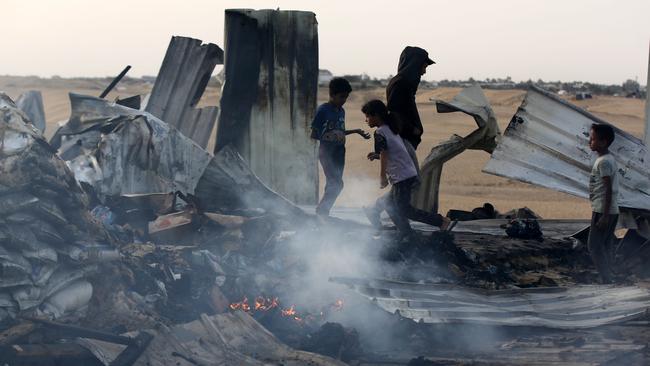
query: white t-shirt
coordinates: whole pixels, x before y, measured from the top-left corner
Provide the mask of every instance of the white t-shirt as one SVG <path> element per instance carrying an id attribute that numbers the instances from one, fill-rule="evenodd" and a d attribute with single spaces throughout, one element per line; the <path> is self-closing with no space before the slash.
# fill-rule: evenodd
<path id="1" fill-rule="evenodd" d="M 388 125 L 383 125 L 376 129 L 374 136 L 375 140 L 375 152 L 379 153 L 383 152 L 387 154 L 387 164 L 386 171 L 389 183 L 394 184 L 405 180 L 417 176 L 417 172 L 414 163 L 407 150 L 401 137 L 393 132 Z"/>
<path id="2" fill-rule="evenodd" d="M 615 158 L 609 153 L 597 158 L 592 169 L 589 184 L 590 199 L 593 212 L 599 213 L 603 213 L 603 206 L 605 202 L 606 187 L 602 177 L 611 177 L 612 187 L 612 197 L 610 210 L 609 214 L 618 214 L 619 210 L 617 202 L 618 196 L 618 183 L 617 164 Z"/>

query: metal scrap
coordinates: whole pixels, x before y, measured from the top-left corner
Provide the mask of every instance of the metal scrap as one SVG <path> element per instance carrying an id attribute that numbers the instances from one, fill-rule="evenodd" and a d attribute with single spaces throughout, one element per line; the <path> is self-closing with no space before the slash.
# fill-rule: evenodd
<path id="1" fill-rule="evenodd" d="M 35 313 L 56 318 L 85 307 L 92 293 L 92 287 L 84 278 L 97 269 L 93 263 L 100 259 L 90 254 L 101 248 L 111 247 L 114 241 L 101 226 L 91 218 L 88 209 L 89 199 L 63 161 L 58 158 L 39 132 L 24 117 L 13 102 L 5 94 L 0 94 L 0 205 L 2 213 L 0 220 L 0 266 L 3 275 L 0 284 L 0 321 L 10 316 L 28 313 Z"/>
<path id="2" fill-rule="evenodd" d="M 538 326 L 562 329 L 580 329 L 624 322 L 644 316 L 650 308 L 650 290 L 636 286 L 619 287 L 604 285 L 588 285 L 565 288 L 557 287 L 533 288 L 505 290 L 483 290 L 451 285 L 411 283 L 387 280 L 371 280 L 339 277 L 331 280 L 338 283 L 347 285 L 385 310 L 423 323 L 471 323 L 502 326 Z"/>
<path id="3" fill-rule="evenodd" d="M 455 135 L 448 140 L 433 147 L 431 151 L 420 168 L 420 175 L 421 183 L 418 188 L 413 194 L 412 201 L 415 206 L 424 210 L 437 212 L 440 180 L 444 163 L 468 149 L 483 150 L 491 154 L 496 145 L 496 140 L 500 133 L 495 116 L 480 86 L 476 85 L 464 89 L 450 102 L 436 101 L 437 113 L 463 112 L 473 117 L 477 124 L 478 128 L 467 136 L 463 137 Z"/>
<path id="4" fill-rule="evenodd" d="M 159 72 L 144 111 L 146 111 L 166 122 L 197 143 L 201 148 L 206 148 L 214 128 L 219 109 L 215 106 L 200 108 L 195 108 L 204 92 L 215 66 L 223 63 L 223 50 L 213 43 L 203 44 L 201 40 L 185 37 L 173 36 L 170 42 Z"/>
<path id="5" fill-rule="evenodd" d="M 610 124 L 591 114 L 536 86 L 531 86 L 524 100 L 509 124 L 486 166 L 484 172 L 533 184 L 588 199 L 588 183 L 593 161 L 597 157 L 588 147 L 589 131 L 593 123 Z M 620 186 L 618 203 L 621 208 L 650 210 L 650 152 L 641 140 L 615 127 L 616 138 L 609 150 L 617 161 Z"/>
<path id="6" fill-rule="evenodd" d="M 42 95 L 40 91 L 27 91 L 19 96 L 16 102 L 16 106 L 26 114 L 30 122 L 42 133 L 44 133 L 46 128 L 46 122 L 43 101 Z"/>
<path id="7" fill-rule="evenodd" d="M 272 189 L 297 204 L 315 204 L 318 197 L 318 167 L 316 144 L 309 138 L 310 124 L 316 107 L 318 74 L 318 44 L 317 25 L 315 13 L 300 11 L 229 9 L 226 13 L 225 41 L 227 57 L 225 61 L 225 80 L 220 103 L 221 109 L 215 153 L 229 145 L 242 156 L 255 174 Z"/>

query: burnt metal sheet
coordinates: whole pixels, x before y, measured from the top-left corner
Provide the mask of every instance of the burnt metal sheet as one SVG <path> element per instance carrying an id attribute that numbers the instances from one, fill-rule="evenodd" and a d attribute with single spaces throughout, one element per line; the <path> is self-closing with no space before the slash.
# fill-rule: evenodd
<path id="1" fill-rule="evenodd" d="M 646 146 L 650 146 L 650 86 L 650 48 L 649 46 L 648 67 L 647 77 L 646 90 L 646 99 L 645 118 L 644 139 L 644 143 Z"/>
<path id="2" fill-rule="evenodd" d="M 385 310 L 423 323 L 471 323 L 500 326 L 534 326 L 563 329 L 590 328 L 610 324 L 619 323 L 644 316 L 650 307 L 650 290 L 636 286 L 588 285 L 569 287 L 555 287 L 497 290 L 484 290 L 452 285 L 411 283 L 398 281 L 337 277 L 330 280 L 334 282 L 347 285 Z"/>
<path id="3" fill-rule="evenodd" d="M 98 192 L 104 195 L 114 195 L 178 191 L 191 194 L 213 157 L 193 141 L 151 114 L 132 109 L 94 97 L 70 93 L 72 112 L 69 122 L 61 128 L 61 134 L 67 136 L 68 141 L 81 141 L 90 136 L 88 143 L 82 143 L 78 155 L 69 156 L 62 151 L 59 155 L 68 156 L 68 164 L 74 172 L 77 179 L 93 185 Z M 101 131 L 102 135 L 97 135 L 97 131 Z"/>
<path id="4" fill-rule="evenodd" d="M 590 225 L 590 220 L 582 219 L 539 219 L 538 222 L 545 237 L 550 238 L 561 239 L 569 237 L 584 229 Z M 507 219 L 485 219 L 483 220 L 460 221 L 453 229 L 454 232 L 460 232 L 484 234 L 500 236 L 505 235 L 504 225 L 511 221 Z"/>
<path id="5" fill-rule="evenodd" d="M 489 153 L 493 151 L 496 145 L 495 139 L 500 133 L 494 113 L 480 86 L 476 85 L 464 89 L 450 102 L 436 101 L 437 113 L 463 112 L 473 117 L 477 124 L 478 128 L 466 136 L 453 135 L 450 139 L 433 147 L 420 169 L 420 175 L 421 183 L 412 198 L 412 203 L 417 207 L 424 210 L 437 212 L 438 206 L 440 179 L 444 163 L 468 149 L 484 150 Z"/>
<path id="6" fill-rule="evenodd" d="M 290 366 L 308 365 L 321 366 L 344 366 L 345 363 L 326 356 L 293 349 L 282 342 L 245 312 L 239 311 L 232 313 L 228 313 L 209 316 L 202 314 L 198 320 L 169 327 L 161 324 L 156 330 L 147 330 L 155 336 L 146 349 L 134 362 L 134 366 L 162 366 L 171 364 L 181 366 L 210 365 L 242 365 L 259 366 L 280 364 Z M 103 341 L 84 338 L 80 338 L 77 343 L 88 349 L 106 365 L 112 364 L 125 347 Z"/>
<path id="7" fill-rule="evenodd" d="M 534 85 L 528 92 L 523 102 L 514 116 L 484 169 L 484 172 L 533 184 L 588 199 L 588 184 L 590 172 L 596 156 L 588 147 L 588 142 L 590 127 L 593 123 L 609 123 Z M 623 208 L 650 210 L 650 155 L 643 141 L 615 127 L 616 138 L 609 150 L 617 161 L 620 186 L 618 201 L 619 206 Z"/>
<path id="8" fill-rule="evenodd" d="M 186 37 L 174 36 L 171 40 L 145 109 L 148 112 L 180 130 L 185 136 L 189 137 L 202 147 L 206 148 L 218 114 L 218 108 L 214 106 L 202 108 L 194 108 L 202 97 L 215 66 L 223 63 L 223 50 L 213 43 L 203 44 L 201 40 Z"/>
<path id="9" fill-rule="evenodd" d="M 16 106 L 26 114 L 32 124 L 42 133 L 44 133 L 46 126 L 46 122 L 42 95 L 40 91 L 27 91 L 19 96 L 16 102 Z"/>
<path id="10" fill-rule="evenodd" d="M 220 105 L 220 112 L 215 152 L 231 144 L 244 158 L 257 176 L 274 190 L 297 204 L 316 204 L 318 197 L 318 167 L 316 143 L 310 139 L 310 125 L 316 108 L 318 75 L 318 42 L 316 17 L 313 12 L 295 11 L 231 9 L 226 11 L 225 28 L 225 80 Z"/>
<path id="11" fill-rule="evenodd" d="M 293 214 L 300 218 L 305 218 L 305 212 L 300 208 L 270 188 L 253 173 L 239 153 L 230 146 L 226 146 L 217 153 L 207 166 L 195 189 L 195 194 L 201 201 L 201 209 L 205 211 L 217 212 L 225 210 L 234 210 L 242 208 L 261 208 L 278 213 Z"/>
<path id="12" fill-rule="evenodd" d="M 591 220 L 585 219 L 541 219 L 537 220 L 540 225 L 545 237 L 550 238 L 561 239 L 572 236 L 577 232 L 589 226 Z M 500 236 L 506 236 L 505 231 L 501 226 L 511 221 L 507 219 L 485 219 L 483 220 L 459 221 L 451 231 L 461 233 L 473 233 Z M 331 216 L 363 225 L 368 225 L 368 219 L 361 208 L 343 207 L 334 207 L 331 212 Z M 411 224 L 414 229 L 424 232 L 430 232 L 439 231 L 439 228 L 418 222 L 412 222 Z M 389 225 L 393 222 L 386 216 L 381 217 L 383 225 Z M 315 208 L 312 206 L 300 206 L 306 211 L 311 212 Z"/>

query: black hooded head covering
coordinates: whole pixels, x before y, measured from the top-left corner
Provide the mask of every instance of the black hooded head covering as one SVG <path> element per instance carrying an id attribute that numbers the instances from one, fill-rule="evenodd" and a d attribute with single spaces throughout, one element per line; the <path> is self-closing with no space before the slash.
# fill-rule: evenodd
<path id="1" fill-rule="evenodd" d="M 397 74 L 398 75 L 410 82 L 416 91 L 421 78 L 421 73 L 422 67 L 425 63 L 428 65 L 434 63 L 429 57 L 427 51 L 418 47 L 406 46 L 400 55 Z"/>
<path id="2" fill-rule="evenodd" d="M 429 57 L 427 52 L 423 49 L 418 47 L 406 46 L 400 56 L 397 75 L 391 79 L 386 89 L 387 99 L 387 107 L 391 114 L 399 122 L 401 133 L 399 135 L 411 144 L 415 149 L 419 145 L 423 131 L 421 122 L 415 101 L 415 95 L 417 91 L 421 76 L 421 71 L 424 64 L 430 65 L 434 63 Z"/>

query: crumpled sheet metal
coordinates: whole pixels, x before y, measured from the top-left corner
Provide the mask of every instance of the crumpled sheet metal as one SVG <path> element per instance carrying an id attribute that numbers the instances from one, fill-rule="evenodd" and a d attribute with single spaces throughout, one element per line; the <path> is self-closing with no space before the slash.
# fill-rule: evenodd
<path id="1" fill-rule="evenodd" d="M 634 286 L 617 287 L 608 285 L 587 285 L 564 288 L 560 287 L 533 288 L 504 290 L 484 290 L 452 285 L 434 284 L 424 284 L 383 280 L 337 277 L 330 280 L 334 282 L 347 285 L 385 310 L 423 323 L 472 323 L 499 326 L 534 326 L 563 329 L 590 328 L 610 324 L 620 323 L 644 316 L 650 307 L 650 290 Z"/>
<path id="2" fill-rule="evenodd" d="M 156 335 L 147 348 L 132 365 L 139 366 L 161 366 L 173 364 L 179 366 L 208 365 L 243 365 L 258 366 L 280 364 L 290 366 L 308 365 L 321 366 L 342 366 L 346 364 L 328 357 L 303 351 L 294 350 L 280 341 L 250 316 L 246 313 L 238 311 L 214 316 L 201 315 L 200 319 L 188 323 L 176 325 L 170 328 L 162 325 L 154 331 L 148 331 Z M 124 346 L 88 339 L 80 339 L 76 342 L 87 348 L 103 363 L 108 366 L 124 348 Z"/>
<path id="3" fill-rule="evenodd" d="M 305 218 L 305 212 L 290 201 L 267 186 L 249 167 L 242 157 L 232 146 L 228 145 L 222 149 L 215 155 L 206 168 L 195 189 L 195 194 L 201 201 L 201 209 L 210 212 L 225 210 L 234 210 L 240 208 L 260 208 L 277 213 L 292 214 L 299 218 Z"/>
<path id="4" fill-rule="evenodd" d="M 532 86 L 513 118 L 483 171 L 488 173 L 529 183 L 588 199 L 588 183 L 592 165 L 597 156 L 588 146 L 590 128 L 593 123 L 608 123 L 540 88 Z M 615 127 L 616 138 L 609 150 L 617 161 L 620 187 L 618 203 L 620 207 L 646 210 L 650 210 L 650 153 L 641 140 Z"/>
<path id="5" fill-rule="evenodd" d="M 41 91 L 28 91 L 20 95 L 16 102 L 16 106 L 26 114 L 33 125 L 42 133 L 44 133 L 46 126 L 46 122 L 43 101 Z"/>
<path id="6" fill-rule="evenodd" d="M 98 192 L 104 195 L 114 195 L 178 191 L 185 193 L 193 193 L 196 185 L 213 157 L 193 141 L 151 114 L 122 106 L 98 98 L 71 93 L 72 114 L 69 122 L 61 129 L 60 133 L 74 139 L 83 139 L 84 135 L 95 135 L 98 128 L 104 132 L 94 149 L 82 150 L 82 154 L 68 161 L 78 180 L 92 184 Z"/>
<path id="7" fill-rule="evenodd" d="M 495 115 L 480 86 L 476 85 L 464 89 L 450 102 L 436 101 L 437 113 L 463 112 L 473 117 L 477 124 L 478 128 L 468 135 L 463 137 L 454 134 L 450 139 L 439 144 L 433 148 L 421 166 L 420 171 L 421 184 L 413 195 L 412 202 L 416 207 L 428 211 L 438 211 L 439 187 L 443 164 L 468 149 L 477 149 L 491 153 L 496 146 L 496 139 L 500 134 Z"/>

